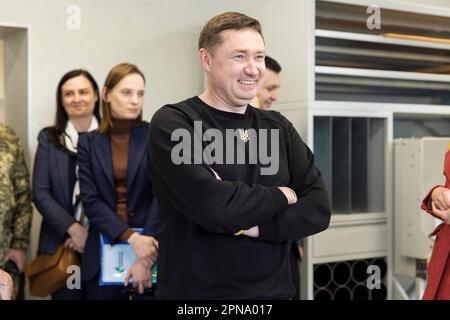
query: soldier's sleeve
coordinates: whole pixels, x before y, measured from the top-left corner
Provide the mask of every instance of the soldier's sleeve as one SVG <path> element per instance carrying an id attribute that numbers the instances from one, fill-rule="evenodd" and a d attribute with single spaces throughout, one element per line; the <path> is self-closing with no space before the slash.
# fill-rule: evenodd
<path id="1" fill-rule="evenodd" d="M 18 140 L 17 147 L 16 161 L 15 163 L 11 178 L 14 187 L 15 205 L 12 222 L 12 230 L 13 232 L 11 246 L 10 244 L 11 249 L 26 251 L 28 247 L 29 242 L 32 218 L 31 193 L 29 173 L 25 162 L 24 153 L 21 143 Z"/>

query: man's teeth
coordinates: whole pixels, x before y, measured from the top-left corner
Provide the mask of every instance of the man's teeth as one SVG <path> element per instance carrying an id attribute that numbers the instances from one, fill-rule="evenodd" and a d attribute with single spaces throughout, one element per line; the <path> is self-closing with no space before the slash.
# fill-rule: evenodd
<path id="1" fill-rule="evenodd" d="M 256 84 L 256 80 L 237 80 L 241 83 L 247 85 L 251 85 Z"/>

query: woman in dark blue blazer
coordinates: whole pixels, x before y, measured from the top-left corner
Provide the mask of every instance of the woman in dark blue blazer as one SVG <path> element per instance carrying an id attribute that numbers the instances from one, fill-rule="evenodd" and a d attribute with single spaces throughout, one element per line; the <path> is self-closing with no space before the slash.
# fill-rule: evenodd
<path id="1" fill-rule="evenodd" d="M 136 259 L 130 269 L 125 282 L 132 278 L 133 284 L 139 288 L 139 293 L 144 292 L 144 288 L 152 286 L 150 269 L 157 258 L 158 243 L 156 239 L 157 227 L 157 219 L 147 165 L 149 123 L 142 121 L 142 109 L 144 101 L 145 77 L 135 65 L 125 63 L 114 67 L 108 75 L 103 89 L 102 106 L 102 114 L 103 118 L 98 131 L 81 136 L 79 143 L 78 160 L 80 171 L 81 197 L 90 226 L 88 238 L 82 262 L 82 280 L 87 281 L 87 294 L 89 299 L 129 299 L 122 286 L 99 285 L 100 277 L 100 233 L 111 243 L 125 241 L 129 243 L 136 255 Z M 143 228 L 143 235 L 138 234 L 132 228 Z"/>
<path id="2" fill-rule="evenodd" d="M 76 164 L 77 150 L 77 144 L 79 133 L 97 129 L 100 118 L 98 85 L 90 73 L 84 70 L 74 70 L 65 74 L 61 79 L 57 87 L 56 98 L 56 118 L 54 126 L 43 129 L 39 134 L 38 139 L 39 143 L 34 163 L 33 178 L 33 201 L 43 218 L 40 232 L 38 254 L 54 254 L 60 245 L 74 249 L 81 255 L 83 253 L 88 231 L 82 220 Z M 63 287 L 52 294 L 52 299 L 83 299 L 85 291 Z"/>

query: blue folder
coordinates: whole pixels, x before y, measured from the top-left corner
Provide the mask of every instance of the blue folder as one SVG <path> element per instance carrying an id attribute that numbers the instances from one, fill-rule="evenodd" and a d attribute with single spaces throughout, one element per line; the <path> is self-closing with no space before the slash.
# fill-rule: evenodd
<path id="1" fill-rule="evenodd" d="M 134 262 L 136 258 L 135 254 L 131 246 L 127 242 L 123 241 L 115 243 L 111 243 L 104 235 L 100 234 L 100 271 L 99 284 L 100 286 L 111 285 L 124 285 L 124 280 L 128 270 Z M 157 264 L 156 262 L 151 266 L 152 278 L 152 283 L 155 284 L 157 276 Z M 134 228 L 132 229 L 140 234 L 144 233 L 142 228 Z"/>

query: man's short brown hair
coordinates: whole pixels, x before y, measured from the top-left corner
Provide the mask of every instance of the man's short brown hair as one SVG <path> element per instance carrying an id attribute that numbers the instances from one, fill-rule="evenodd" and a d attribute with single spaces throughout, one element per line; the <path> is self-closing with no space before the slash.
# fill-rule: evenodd
<path id="1" fill-rule="evenodd" d="M 226 12 L 215 16 L 208 21 L 201 32 L 198 45 L 199 49 L 204 48 L 210 51 L 221 44 L 223 40 L 220 35 L 221 32 L 227 30 L 232 29 L 239 30 L 249 28 L 254 30 L 260 34 L 262 38 L 263 36 L 261 26 L 258 20 L 249 17 L 244 14 L 236 12 Z"/>

